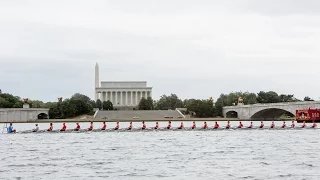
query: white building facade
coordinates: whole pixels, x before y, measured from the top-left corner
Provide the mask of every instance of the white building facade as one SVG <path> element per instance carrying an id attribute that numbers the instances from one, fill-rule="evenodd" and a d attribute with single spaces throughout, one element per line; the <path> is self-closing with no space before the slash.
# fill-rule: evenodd
<path id="1" fill-rule="evenodd" d="M 103 102 L 108 100 L 112 102 L 113 106 L 120 107 L 126 107 L 137 106 L 142 98 L 145 97 L 145 98 L 152 97 L 152 87 L 147 87 L 147 82 L 145 81 L 103 81 L 99 82 L 99 68 L 98 64 L 96 64 L 95 71 L 95 100 L 99 99 Z"/>

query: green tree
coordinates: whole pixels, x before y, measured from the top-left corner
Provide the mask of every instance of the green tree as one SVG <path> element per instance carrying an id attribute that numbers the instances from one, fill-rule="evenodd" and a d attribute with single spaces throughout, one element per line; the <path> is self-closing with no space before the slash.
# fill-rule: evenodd
<path id="1" fill-rule="evenodd" d="M 172 109 L 172 110 L 178 108 L 182 108 L 183 106 L 182 100 L 178 98 L 179 97 L 175 94 L 171 94 L 170 96 L 164 95 L 162 95 L 160 99 L 156 103 L 155 109 L 161 110 L 165 110 Z"/>
<path id="2" fill-rule="evenodd" d="M 154 108 L 153 101 L 151 97 L 148 97 L 147 99 L 144 97 L 142 97 L 139 103 L 138 108 L 140 110 L 153 110 Z"/>
<path id="3" fill-rule="evenodd" d="M 114 110 L 112 102 L 109 100 L 108 101 L 104 101 L 102 104 L 103 111 L 104 110 Z"/>
<path id="4" fill-rule="evenodd" d="M 212 101 L 207 100 L 191 99 L 186 101 L 185 101 L 187 108 L 188 111 L 190 112 L 194 112 L 196 117 L 204 118 L 209 117 L 213 117 L 217 116 L 217 112 L 215 107 Z"/>
<path id="5" fill-rule="evenodd" d="M 257 101 L 260 103 L 276 103 L 280 102 L 280 98 L 278 94 L 276 92 L 272 91 L 267 92 L 261 91 L 260 91 L 257 96 Z"/>
<path id="6" fill-rule="evenodd" d="M 99 110 L 103 109 L 103 107 L 102 103 L 100 99 L 97 99 L 96 104 L 97 108 L 99 108 Z"/>
<path id="7" fill-rule="evenodd" d="M 153 101 L 152 97 L 148 97 L 147 100 L 148 111 L 149 110 L 153 110 L 154 108 L 154 99 Z"/>

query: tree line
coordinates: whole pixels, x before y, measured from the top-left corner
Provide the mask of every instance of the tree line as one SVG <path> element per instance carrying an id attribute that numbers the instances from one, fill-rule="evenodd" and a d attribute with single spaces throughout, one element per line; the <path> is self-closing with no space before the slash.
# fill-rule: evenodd
<path id="1" fill-rule="evenodd" d="M 263 90 L 258 93 L 242 92 L 232 92 L 228 94 L 221 94 L 215 103 L 212 98 L 206 99 L 189 99 L 181 100 L 176 94 L 162 95 L 159 100 L 154 100 L 150 97 L 141 99 L 137 107 L 140 110 L 166 110 L 170 109 L 174 110 L 177 108 L 186 108 L 185 114 L 189 114 L 196 117 L 223 117 L 222 110 L 223 106 L 228 106 L 237 105 L 239 97 L 242 97 L 244 104 L 270 103 L 287 102 L 296 102 L 302 100 L 295 98 L 293 94 L 278 94 L 272 91 L 264 92 Z M 69 98 L 56 102 L 44 102 L 36 100 L 30 100 L 28 103 L 31 108 L 49 108 L 49 118 L 70 118 L 85 114 L 90 115 L 94 115 L 94 108 L 97 108 L 101 110 L 116 110 L 111 101 L 102 101 L 98 99 L 97 101 L 91 100 L 88 96 L 78 93 L 77 93 Z M 23 101 L 20 97 L 11 95 L 11 94 L 0 92 L 0 108 L 23 108 Z M 314 100 L 307 96 L 302 101 L 312 101 Z"/>

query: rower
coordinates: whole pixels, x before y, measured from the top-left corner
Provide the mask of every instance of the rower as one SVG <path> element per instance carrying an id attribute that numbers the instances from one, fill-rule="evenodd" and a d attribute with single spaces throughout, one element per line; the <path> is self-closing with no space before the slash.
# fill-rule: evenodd
<path id="1" fill-rule="evenodd" d="M 106 130 L 107 126 L 106 127 L 106 122 L 103 122 L 103 126 L 102 126 L 101 130 Z"/>
<path id="2" fill-rule="evenodd" d="M 37 132 L 39 129 L 38 124 L 35 124 L 36 127 L 34 127 L 36 128 L 31 131 L 33 132 Z"/>
<path id="3" fill-rule="evenodd" d="M 92 131 L 93 129 L 93 122 L 91 122 L 90 124 L 90 128 L 89 126 L 88 131 Z"/>
<path id="4" fill-rule="evenodd" d="M 48 129 L 46 130 L 48 131 L 52 131 L 53 129 L 53 124 L 51 122 L 50 125 Z"/>
<path id="5" fill-rule="evenodd" d="M 207 127 L 208 127 L 206 122 L 204 122 L 204 124 L 203 129 L 207 129 Z"/>
<path id="6" fill-rule="evenodd" d="M 59 130 L 62 131 L 66 131 L 66 127 L 67 128 L 65 124 L 66 123 L 63 123 L 63 127 Z"/>
<path id="7" fill-rule="evenodd" d="M 169 121 L 168 124 L 167 129 L 170 129 L 171 127 L 171 121 Z"/>
<path id="8" fill-rule="evenodd" d="M 80 123 L 76 123 L 76 129 L 75 127 L 74 131 L 79 131 L 81 128 L 79 124 Z"/>
<path id="9" fill-rule="evenodd" d="M 312 126 L 310 127 L 315 128 L 317 127 L 317 126 L 316 122 L 314 121 Z"/>
<path id="10" fill-rule="evenodd" d="M 283 123 L 283 124 L 281 128 L 286 128 L 286 124 L 284 120 Z"/>
<path id="11" fill-rule="evenodd" d="M 275 125 L 273 120 L 272 123 L 270 127 L 271 128 L 275 128 Z"/>
<path id="12" fill-rule="evenodd" d="M 252 121 L 248 127 L 249 128 L 253 128 L 253 123 Z"/>
<path id="13" fill-rule="evenodd" d="M 293 120 L 291 126 L 293 128 L 295 128 L 295 124 Z"/>
<path id="14" fill-rule="evenodd" d="M 142 128 L 140 129 L 145 130 L 146 128 L 146 126 L 144 120 L 142 123 Z"/>
<path id="15" fill-rule="evenodd" d="M 182 121 L 178 129 L 184 129 L 184 125 Z"/>
<path id="16" fill-rule="evenodd" d="M 220 127 L 218 123 L 217 122 L 216 120 L 214 127 L 214 129 L 218 129 Z"/>
<path id="17" fill-rule="evenodd" d="M 193 122 L 192 129 L 195 129 L 196 128 L 196 124 L 194 120 Z"/>
<path id="18" fill-rule="evenodd" d="M 243 126 L 242 122 L 240 120 L 238 128 L 242 128 Z"/>
<path id="19" fill-rule="evenodd" d="M 119 121 L 118 123 L 117 121 L 116 126 L 114 129 L 115 130 L 119 130 Z"/>
<path id="20" fill-rule="evenodd" d="M 305 121 L 303 121 L 303 123 L 301 127 L 301 128 L 305 128 L 306 126 Z"/>
<path id="21" fill-rule="evenodd" d="M 10 122 L 9 127 L 7 129 L 7 133 L 16 133 L 16 131 L 17 130 L 13 129 L 12 122 Z"/>
<path id="22" fill-rule="evenodd" d="M 127 130 L 132 130 L 132 120 L 129 124 L 129 128 L 128 126 Z"/>
<path id="23" fill-rule="evenodd" d="M 228 121 L 226 127 L 226 129 L 228 129 L 232 126 L 230 126 L 230 121 Z"/>
<path id="24" fill-rule="evenodd" d="M 156 123 L 156 127 L 155 125 L 154 129 L 158 129 L 159 127 L 159 125 L 157 121 Z"/>
<path id="25" fill-rule="evenodd" d="M 262 120 L 259 128 L 263 128 L 264 126 L 264 124 Z"/>

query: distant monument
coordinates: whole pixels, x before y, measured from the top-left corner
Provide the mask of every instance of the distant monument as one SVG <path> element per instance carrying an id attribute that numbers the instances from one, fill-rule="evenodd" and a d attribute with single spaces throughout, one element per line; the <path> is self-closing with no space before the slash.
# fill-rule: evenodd
<path id="1" fill-rule="evenodd" d="M 137 106 L 142 98 L 143 97 L 145 98 L 152 97 L 152 87 L 147 87 L 147 82 L 145 81 L 101 81 L 100 83 L 99 74 L 99 67 L 98 63 L 96 63 L 95 68 L 95 100 L 99 99 L 103 102 L 104 101 L 111 101 L 114 107 L 133 107 Z"/>
<path id="2" fill-rule="evenodd" d="M 243 100 L 242 96 L 241 98 L 240 96 L 238 99 L 238 104 L 236 105 L 244 105 Z"/>
<path id="3" fill-rule="evenodd" d="M 30 108 L 29 99 L 28 98 L 24 98 L 23 101 L 23 108 Z"/>

